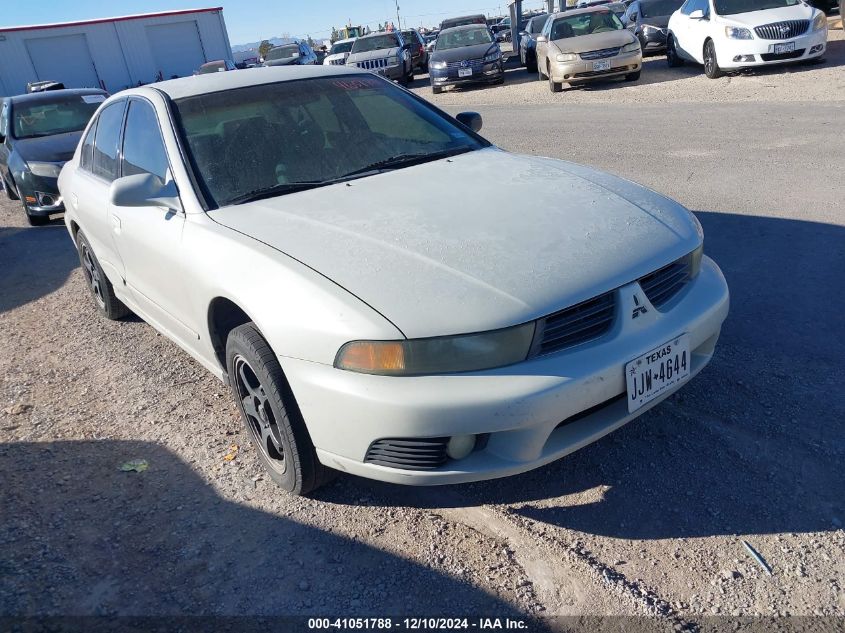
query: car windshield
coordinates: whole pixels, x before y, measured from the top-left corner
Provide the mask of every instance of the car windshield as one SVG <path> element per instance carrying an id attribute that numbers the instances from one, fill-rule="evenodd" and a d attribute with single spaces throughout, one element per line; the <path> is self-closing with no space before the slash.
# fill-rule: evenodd
<path id="1" fill-rule="evenodd" d="M 436 50 L 440 51 L 482 44 L 488 44 L 493 42 L 489 29 L 485 27 L 472 28 L 455 30 L 442 32 L 438 38 L 436 46 Z"/>
<path id="2" fill-rule="evenodd" d="M 621 2 L 613 2 L 604 6 L 616 14 L 618 18 L 625 14 L 627 7 Z M 679 7 L 682 2 L 684 0 L 680 0 Z"/>
<path id="3" fill-rule="evenodd" d="M 552 26 L 549 40 L 558 40 L 604 32 L 619 30 L 624 28 L 618 17 L 614 13 L 606 10 L 595 11 L 568 16 L 556 20 Z"/>
<path id="4" fill-rule="evenodd" d="M 487 21 L 484 16 L 480 15 L 470 16 L 443 21 L 440 29 L 441 31 L 460 26 L 476 24 L 487 25 Z"/>
<path id="5" fill-rule="evenodd" d="M 247 87 L 183 98 L 175 101 L 181 132 L 185 138 L 196 178 L 212 206 L 224 206 L 320 186 L 486 147 L 488 143 L 471 134 L 418 99 L 387 81 L 368 74 L 350 76 L 314 78 Z"/>
<path id="6" fill-rule="evenodd" d="M 714 0 L 715 9 L 717 14 L 722 15 L 729 15 L 779 8 L 789 7 L 801 4 L 801 0 Z"/>
<path id="7" fill-rule="evenodd" d="M 419 42 L 416 35 L 415 31 L 402 31 L 402 35 L 406 43 L 418 44 Z"/>
<path id="8" fill-rule="evenodd" d="M 670 16 L 683 5 L 683 0 L 641 0 L 640 5 L 640 15 L 644 18 Z"/>
<path id="9" fill-rule="evenodd" d="M 49 100 L 39 100 L 31 103 L 23 102 L 12 105 L 13 131 L 13 137 L 20 139 L 32 138 L 79 131 L 83 130 L 98 107 L 105 99 L 105 95 L 100 94 L 84 95 L 59 96 Z"/>
<path id="10" fill-rule="evenodd" d="M 532 18 L 528 26 L 527 30 L 530 34 L 535 35 L 539 34 L 542 30 L 549 15 L 547 14 L 540 16 L 536 16 Z"/>
<path id="11" fill-rule="evenodd" d="M 287 59 L 299 57 L 300 53 L 298 45 L 291 45 L 281 46 L 270 50 L 265 57 L 266 60 L 272 60 Z"/>
<path id="12" fill-rule="evenodd" d="M 351 52 L 354 42 L 347 42 L 337 43 L 333 45 L 330 51 L 331 55 L 346 53 Z"/>
<path id="13" fill-rule="evenodd" d="M 200 67 L 198 74 L 204 74 L 215 73 L 221 71 L 225 71 L 226 67 L 225 62 L 220 61 L 206 64 Z"/>
<path id="14" fill-rule="evenodd" d="M 399 46 L 398 37 L 393 34 L 386 34 L 370 37 L 366 37 L 356 40 L 351 51 L 353 54 L 358 53 L 386 49 L 392 49 Z"/>

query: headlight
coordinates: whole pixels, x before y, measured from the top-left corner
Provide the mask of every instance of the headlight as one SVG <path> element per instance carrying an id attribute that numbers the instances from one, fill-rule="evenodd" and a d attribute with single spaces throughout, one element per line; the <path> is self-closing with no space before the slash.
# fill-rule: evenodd
<path id="1" fill-rule="evenodd" d="M 27 163 L 32 174 L 36 176 L 43 177 L 57 178 L 64 163 L 46 162 L 29 162 Z"/>
<path id="2" fill-rule="evenodd" d="M 660 29 L 657 27 L 650 25 L 645 24 L 641 27 L 644 34 L 647 34 L 659 31 Z"/>
<path id="3" fill-rule="evenodd" d="M 559 62 L 569 62 L 577 60 L 577 55 L 573 53 L 563 53 L 556 56 L 556 60 Z"/>
<path id="4" fill-rule="evenodd" d="M 726 37 L 730 39 L 749 40 L 753 39 L 753 37 L 750 30 L 743 27 L 725 26 L 725 33 Z"/>
<path id="5" fill-rule="evenodd" d="M 827 18 L 824 12 L 819 12 L 816 16 L 813 21 L 813 30 L 820 30 L 827 27 Z"/>
<path id="6" fill-rule="evenodd" d="M 527 359 L 536 325 L 532 322 L 523 325 L 490 332 L 423 339 L 388 341 L 353 341 L 346 344 L 339 350 L 335 362 L 337 368 L 361 373 L 397 376 L 414 376 L 476 371 L 509 365 Z"/>
<path id="7" fill-rule="evenodd" d="M 447 67 L 447 63 L 444 61 L 434 61 L 430 62 L 429 66 L 434 69 L 444 69 Z"/>
<path id="8" fill-rule="evenodd" d="M 483 60 L 484 63 L 487 63 L 499 61 L 501 58 L 501 51 L 497 49 L 493 52 L 486 55 Z"/>
<path id="9" fill-rule="evenodd" d="M 621 53 L 625 53 L 636 52 L 640 50 L 640 46 L 639 41 L 635 41 L 622 47 L 620 51 Z"/>
<path id="10" fill-rule="evenodd" d="M 690 277 L 693 278 L 697 277 L 700 271 L 703 254 L 703 243 L 690 254 Z"/>

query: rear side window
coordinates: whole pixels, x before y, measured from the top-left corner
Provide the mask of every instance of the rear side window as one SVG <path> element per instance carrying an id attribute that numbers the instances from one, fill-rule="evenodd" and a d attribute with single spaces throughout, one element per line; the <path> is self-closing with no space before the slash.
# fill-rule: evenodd
<path id="1" fill-rule="evenodd" d="M 141 174 L 152 174 L 164 181 L 168 170 L 168 161 L 155 112 L 149 104 L 138 100 L 131 100 L 125 127 L 122 157 L 122 176 Z"/>
<path id="2" fill-rule="evenodd" d="M 118 153 L 119 141 L 126 101 L 120 101 L 105 108 L 99 116 L 93 154 L 93 173 L 109 181 L 117 179 L 118 167 Z"/>
<path id="3" fill-rule="evenodd" d="M 91 172 L 93 171 L 93 150 L 97 124 L 97 119 L 91 125 L 83 141 L 82 146 L 80 151 L 81 155 L 80 160 L 80 167 L 85 170 Z"/>

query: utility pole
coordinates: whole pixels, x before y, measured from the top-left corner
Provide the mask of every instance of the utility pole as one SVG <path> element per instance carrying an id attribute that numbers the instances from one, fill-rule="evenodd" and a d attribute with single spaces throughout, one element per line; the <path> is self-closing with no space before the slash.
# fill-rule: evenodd
<path id="1" fill-rule="evenodd" d="M 397 19 L 397 23 L 396 30 L 401 32 L 400 6 L 399 8 L 398 0 L 395 0 L 396 11 Z"/>

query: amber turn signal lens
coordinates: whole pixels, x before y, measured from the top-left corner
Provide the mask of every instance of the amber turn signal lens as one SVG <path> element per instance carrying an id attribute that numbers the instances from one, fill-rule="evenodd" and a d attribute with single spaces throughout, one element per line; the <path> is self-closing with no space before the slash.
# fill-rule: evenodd
<path id="1" fill-rule="evenodd" d="M 401 373 L 405 368 L 405 357 L 403 344 L 399 342 L 358 341 L 350 343 L 343 348 L 336 364 L 338 368 L 367 373 Z"/>

